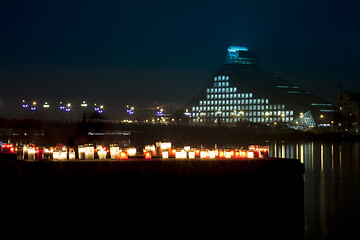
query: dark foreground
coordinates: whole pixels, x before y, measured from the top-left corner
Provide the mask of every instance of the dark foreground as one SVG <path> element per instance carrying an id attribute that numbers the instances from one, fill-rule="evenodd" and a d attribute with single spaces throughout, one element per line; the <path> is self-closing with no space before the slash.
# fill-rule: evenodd
<path id="1" fill-rule="evenodd" d="M 43 162 L 12 161 L 2 165 L 3 210 L 2 218 L 5 222 L 2 239 L 85 239 L 90 237 L 99 239 L 140 238 L 162 239 L 187 238 L 205 238 L 230 239 L 239 238 L 252 239 L 260 237 L 290 239 L 304 239 L 304 197 L 303 166 L 298 160 L 264 159 L 255 160 L 205 160 L 97 161 Z"/>

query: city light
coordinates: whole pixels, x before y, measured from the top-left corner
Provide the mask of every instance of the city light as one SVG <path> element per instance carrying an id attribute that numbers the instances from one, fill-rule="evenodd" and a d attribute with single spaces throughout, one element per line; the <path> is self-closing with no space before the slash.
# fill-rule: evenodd
<path id="1" fill-rule="evenodd" d="M 28 105 L 25 100 L 22 100 L 22 107 L 24 108 L 28 108 Z"/>
<path id="2" fill-rule="evenodd" d="M 132 106 L 131 108 L 128 104 L 127 106 L 127 110 L 126 110 L 129 115 L 133 115 L 134 113 L 134 107 Z"/>
<path id="3" fill-rule="evenodd" d="M 45 108 L 49 108 L 51 106 L 47 103 L 49 102 L 45 102 L 43 106 Z"/>
<path id="4" fill-rule="evenodd" d="M 87 101 L 82 101 L 81 106 L 82 107 L 87 107 L 88 106 L 86 102 Z"/>
<path id="5" fill-rule="evenodd" d="M 59 102 L 60 106 L 58 107 L 62 110 L 65 109 L 65 105 L 61 102 Z"/>

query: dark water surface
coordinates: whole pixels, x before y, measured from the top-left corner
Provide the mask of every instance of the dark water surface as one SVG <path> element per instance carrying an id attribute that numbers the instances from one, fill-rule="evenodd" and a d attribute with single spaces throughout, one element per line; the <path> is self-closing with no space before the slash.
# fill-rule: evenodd
<path id="1" fill-rule="evenodd" d="M 338 142 L 334 143 L 324 142 L 283 142 L 270 142 L 270 156 L 275 157 L 298 158 L 305 164 L 304 191 L 305 219 L 305 239 L 360 239 L 360 142 Z M 346 237 L 351 235 L 351 238 Z"/>

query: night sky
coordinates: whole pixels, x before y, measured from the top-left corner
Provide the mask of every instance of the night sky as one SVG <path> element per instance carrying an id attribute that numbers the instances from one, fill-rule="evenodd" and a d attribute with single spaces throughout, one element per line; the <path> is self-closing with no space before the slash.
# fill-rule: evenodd
<path id="1" fill-rule="evenodd" d="M 212 73 L 222 65 L 227 47 L 233 44 L 242 45 L 258 52 L 261 67 L 282 77 L 334 103 L 336 98 L 337 85 L 343 85 L 346 90 L 360 92 L 360 20 L 359 7 L 355 1 L 266 1 L 144 1 L 137 0 L 127 1 L 64 1 L 33 1 L 2 0 L 0 4 L 0 82 L 1 114 L 10 116 L 21 110 L 20 103 L 21 99 L 47 101 L 54 106 L 59 101 L 69 101 L 78 104 L 83 100 L 105 104 L 108 112 L 120 111 L 127 104 L 132 104 L 139 108 L 152 106 L 154 99 L 161 103 L 175 102 L 178 107 L 187 103 L 204 85 Z"/>

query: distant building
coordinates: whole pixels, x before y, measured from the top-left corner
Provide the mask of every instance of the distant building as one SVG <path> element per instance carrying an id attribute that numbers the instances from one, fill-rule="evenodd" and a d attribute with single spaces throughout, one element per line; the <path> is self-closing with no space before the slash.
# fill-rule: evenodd
<path id="1" fill-rule="evenodd" d="M 329 116 L 336 110 L 331 103 L 299 87 L 275 74 L 273 74 L 261 69 L 258 63 L 257 56 L 255 52 L 248 51 L 247 47 L 234 46 L 230 46 L 227 50 L 224 64 L 221 68 L 215 71 L 200 92 L 187 106 L 185 113 L 193 123 L 215 124 L 219 123 L 224 124 L 233 125 L 239 122 L 249 122 L 267 124 L 285 124 L 291 127 L 301 129 L 308 129 L 318 126 L 330 126 L 331 120 Z"/>
<path id="2" fill-rule="evenodd" d="M 351 131 L 355 131 L 358 132 L 359 130 L 359 124 L 358 126 L 359 121 L 360 99 L 360 95 L 359 93 L 355 93 L 344 91 L 342 87 L 338 87 L 338 103 L 339 111 L 341 115 L 342 119 L 342 124 L 345 125 L 344 128 Z"/>

